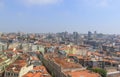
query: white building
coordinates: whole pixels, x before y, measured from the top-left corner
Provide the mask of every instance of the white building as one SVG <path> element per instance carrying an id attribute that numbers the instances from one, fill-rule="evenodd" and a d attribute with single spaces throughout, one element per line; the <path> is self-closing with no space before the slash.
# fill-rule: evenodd
<path id="1" fill-rule="evenodd" d="M 0 52 L 2 52 L 2 51 L 7 49 L 7 44 L 1 43 L 0 41 Z"/>

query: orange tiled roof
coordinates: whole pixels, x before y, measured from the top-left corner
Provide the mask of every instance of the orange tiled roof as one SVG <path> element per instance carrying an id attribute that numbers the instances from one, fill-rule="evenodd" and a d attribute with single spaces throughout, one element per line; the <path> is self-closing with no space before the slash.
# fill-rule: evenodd
<path id="1" fill-rule="evenodd" d="M 83 56 L 75 54 L 68 54 L 68 56 L 75 56 L 79 59 L 83 59 Z"/>
<path id="2" fill-rule="evenodd" d="M 32 60 L 40 60 L 36 57 L 32 56 Z"/>
<path id="3" fill-rule="evenodd" d="M 113 60 L 104 59 L 102 60 L 106 62 L 118 64 L 120 62 Z"/>
<path id="4" fill-rule="evenodd" d="M 116 52 L 117 55 L 120 55 L 120 52 Z"/>
<path id="5" fill-rule="evenodd" d="M 4 61 L 1 57 L 0 59 L 0 62 Z"/>
<path id="6" fill-rule="evenodd" d="M 78 59 L 84 59 L 83 56 L 77 56 Z"/>
<path id="7" fill-rule="evenodd" d="M 27 64 L 25 60 L 16 60 L 15 62 L 8 66 L 8 68 L 6 70 L 8 71 L 19 72 L 23 66 L 25 66 Z"/>
<path id="8" fill-rule="evenodd" d="M 54 61 L 62 66 L 62 68 L 81 68 L 83 67 L 79 65 L 72 62 L 68 62 L 67 59 L 55 58 L 54 57 Z"/>
<path id="9" fill-rule="evenodd" d="M 92 53 L 97 56 L 103 56 L 97 52 Z"/>
<path id="10" fill-rule="evenodd" d="M 75 54 L 68 54 L 68 56 L 78 56 Z"/>
<path id="11" fill-rule="evenodd" d="M 100 75 L 96 73 L 91 72 L 87 70 L 82 71 L 84 70 L 80 71 L 76 71 L 72 72 L 68 72 L 66 73 L 72 77 L 100 77 Z"/>
<path id="12" fill-rule="evenodd" d="M 33 74 L 32 72 L 29 72 L 22 77 L 52 77 L 50 76 L 46 70 L 47 69 L 43 66 L 36 66 L 38 67 L 34 67 L 33 71 L 34 70 Z M 40 72 L 34 72 L 39 70 L 42 70 L 42 72 L 38 71 Z M 47 76 L 43 76 L 44 74 L 48 74 Z"/>

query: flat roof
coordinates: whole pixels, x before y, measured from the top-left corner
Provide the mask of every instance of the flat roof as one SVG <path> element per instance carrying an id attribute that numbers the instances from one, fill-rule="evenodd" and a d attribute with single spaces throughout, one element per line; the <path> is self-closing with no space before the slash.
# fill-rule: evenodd
<path id="1" fill-rule="evenodd" d="M 52 59 L 63 68 L 65 69 L 70 68 L 82 68 L 82 65 L 74 63 L 75 62 L 70 62 L 70 59 L 65 58 L 61 58 L 57 57 Z"/>
<path id="2" fill-rule="evenodd" d="M 80 71 L 72 71 L 74 72 L 69 71 L 64 73 L 72 77 L 99 77 L 101 76 L 97 73 L 91 72 L 87 70 L 84 70 Z"/>

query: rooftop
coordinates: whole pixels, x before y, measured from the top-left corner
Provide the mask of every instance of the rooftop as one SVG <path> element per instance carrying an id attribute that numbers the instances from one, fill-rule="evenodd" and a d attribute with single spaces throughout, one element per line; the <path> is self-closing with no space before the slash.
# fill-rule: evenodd
<path id="1" fill-rule="evenodd" d="M 56 57 L 55 59 L 54 57 L 54 61 L 61 66 L 61 67 L 66 69 L 67 68 L 82 68 L 82 65 L 78 64 L 75 63 L 70 61 L 70 59 L 64 58 L 60 58 Z"/>
<path id="2" fill-rule="evenodd" d="M 46 70 L 47 69 L 43 66 L 35 66 L 37 67 L 33 67 L 35 68 L 23 76 L 24 77 L 51 77 Z"/>
<path id="3" fill-rule="evenodd" d="M 70 72 L 72 71 L 66 72 L 65 71 L 66 74 L 71 76 L 72 77 L 100 77 L 100 75 L 96 73 L 91 72 L 87 70 L 84 70 L 80 71 L 76 71 Z"/>
<path id="4" fill-rule="evenodd" d="M 25 66 L 27 64 L 25 60 L 16 60 L 15 62 L 8 66 L 9 67 L 5 70 L 8 71 L 19 72 L 23 66 Z"/>
<path id="5" fill-rule="evenodd" d="M 0 63 L 4 61 L 1 57 L 0 59 Z"/>

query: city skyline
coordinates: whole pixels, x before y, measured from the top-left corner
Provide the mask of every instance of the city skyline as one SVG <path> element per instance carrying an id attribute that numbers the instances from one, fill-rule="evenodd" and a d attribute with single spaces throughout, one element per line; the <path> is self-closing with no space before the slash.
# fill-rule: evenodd
<path id="1" fill-rule="evenodd" d="M 20 31 L 25 32 L 44 33 L 53 32 L 61 32 L 65 31 L 72 32 L 76 31 L 82 33 L 86 33 L 89 31 L 96 31 L 101 33 L 116 34 L 120 34 L 120 29 L 119 31 L 120 26 L 119 19 L 120 21 L 120 17 L 119 12 L 120 14 L 119 7 L 120 7 L 119 3 L 120 1 L 118 0 L 76 0 L 69 0 L 71 1 L 63 0 L 21 0 L 0 0 L 0 27 L 1 25 L 0 31 L 5 32 L 16 32 Z"/>

